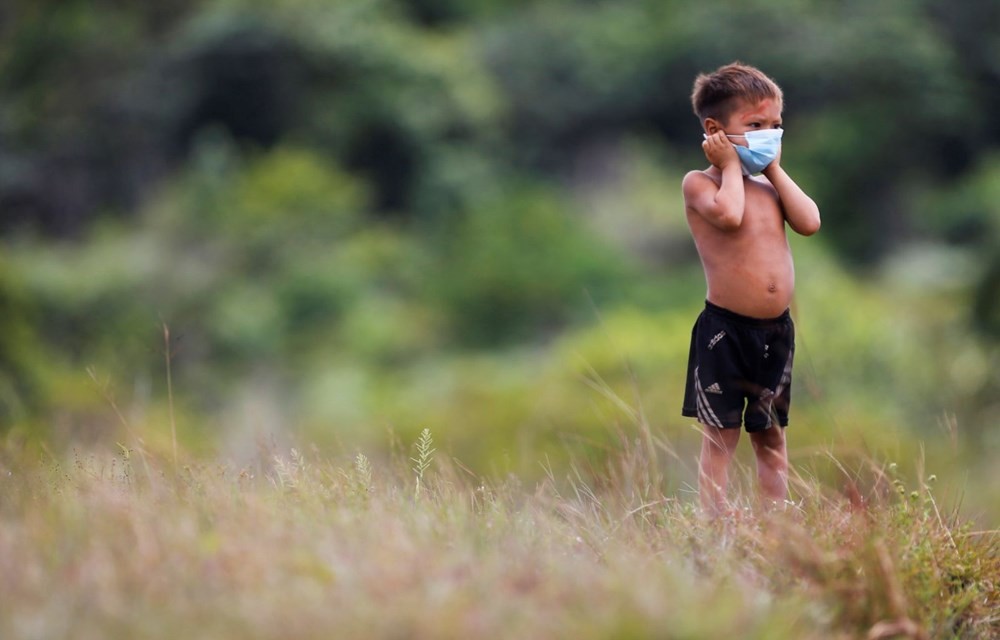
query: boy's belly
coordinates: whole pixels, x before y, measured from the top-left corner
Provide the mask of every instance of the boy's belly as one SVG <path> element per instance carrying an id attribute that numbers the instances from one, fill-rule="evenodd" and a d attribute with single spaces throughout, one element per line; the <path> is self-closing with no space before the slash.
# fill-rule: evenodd
<path id="1" fill-rule="evenodd" d="M 743 267 L 734 268 L 724 276 L 714 270 L 706 272 L 708 288 L 707 299 L 714 304 L 746 316 L 757 318 L 773 318 L 779 316 L 789 307 L 794 289 L 794 274 L 790 265 L 788 269 L 749 270 Z"/>

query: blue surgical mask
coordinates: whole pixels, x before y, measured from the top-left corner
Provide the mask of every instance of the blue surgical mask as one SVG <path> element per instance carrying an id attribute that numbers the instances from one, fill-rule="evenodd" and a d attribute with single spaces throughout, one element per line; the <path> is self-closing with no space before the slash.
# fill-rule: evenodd
<path id="1" fill-rule="evenodd" d="M 745 137 L 748 146 L 734 145 L 742 164 L 744 176 L 759 173 L 778 157 L 781 147 L 782 129 L 766 129 L 764 130 L 751 130 L 739 135 L 728 135 L 729 138 Z"/>

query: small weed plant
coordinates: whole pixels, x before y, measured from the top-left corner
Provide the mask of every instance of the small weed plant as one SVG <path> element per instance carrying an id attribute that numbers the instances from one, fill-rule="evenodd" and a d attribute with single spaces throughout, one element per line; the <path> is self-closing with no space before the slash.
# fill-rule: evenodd
<path id="1" fill-rule="evenodd" d="M 415 446 L 416 450 L 416 457 L 411 459 L 415 476 L 415 498 L 419 499 L 421 488 L 424 483 L 424 475 L 430 466 L 434 454 L 436 450 L 433 447 L 433 441 L 431 433 L 429 429 L 425 428 L 421 433 L 419 438 Z"/>

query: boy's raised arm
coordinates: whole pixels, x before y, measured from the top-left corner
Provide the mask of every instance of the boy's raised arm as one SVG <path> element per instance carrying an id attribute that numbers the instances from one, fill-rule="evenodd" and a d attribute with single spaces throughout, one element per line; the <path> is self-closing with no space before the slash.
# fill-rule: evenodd
<path id="1" fill-rule="evenodd" d="M 777 192 L 787 221 L 790 227 L 797 233 L 804 236 L 812 235 L 820 229 L 821 224 L 820 213 L 817 205 L 791 178 L 780 166 L 779 162 L 775 161 L 765 169 L 763 173 Z"/>
<path id="2" fill-rule="evenodd" d="M 707 159 L 721 171 L 721 184 L 717 186 L 715 182 L 702 172 L 694 171 L 687 174 L 682 182 L 682 189 L 686 206 L 694 211 L 715 227 L 725 230 L 733 230 L 739 228 L 743 219 L 745 203 L 745 195 L 739 158 L 726 136 L 721 132 L 707 137 L 702 145 Z"/>

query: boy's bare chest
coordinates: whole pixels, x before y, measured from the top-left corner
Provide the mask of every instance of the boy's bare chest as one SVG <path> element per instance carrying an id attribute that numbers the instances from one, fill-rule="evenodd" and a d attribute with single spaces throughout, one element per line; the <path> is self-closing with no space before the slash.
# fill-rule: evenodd
<path id="1" fill-rule="evenodd" d="M 748 184 L 745 190 L 745 199 L 743 223 L 738 231 L 752 234 L 765 233 L 763 234 L 776 233 L 784 234 L 785 219 L 777 197 L 766 187 Z"/>

